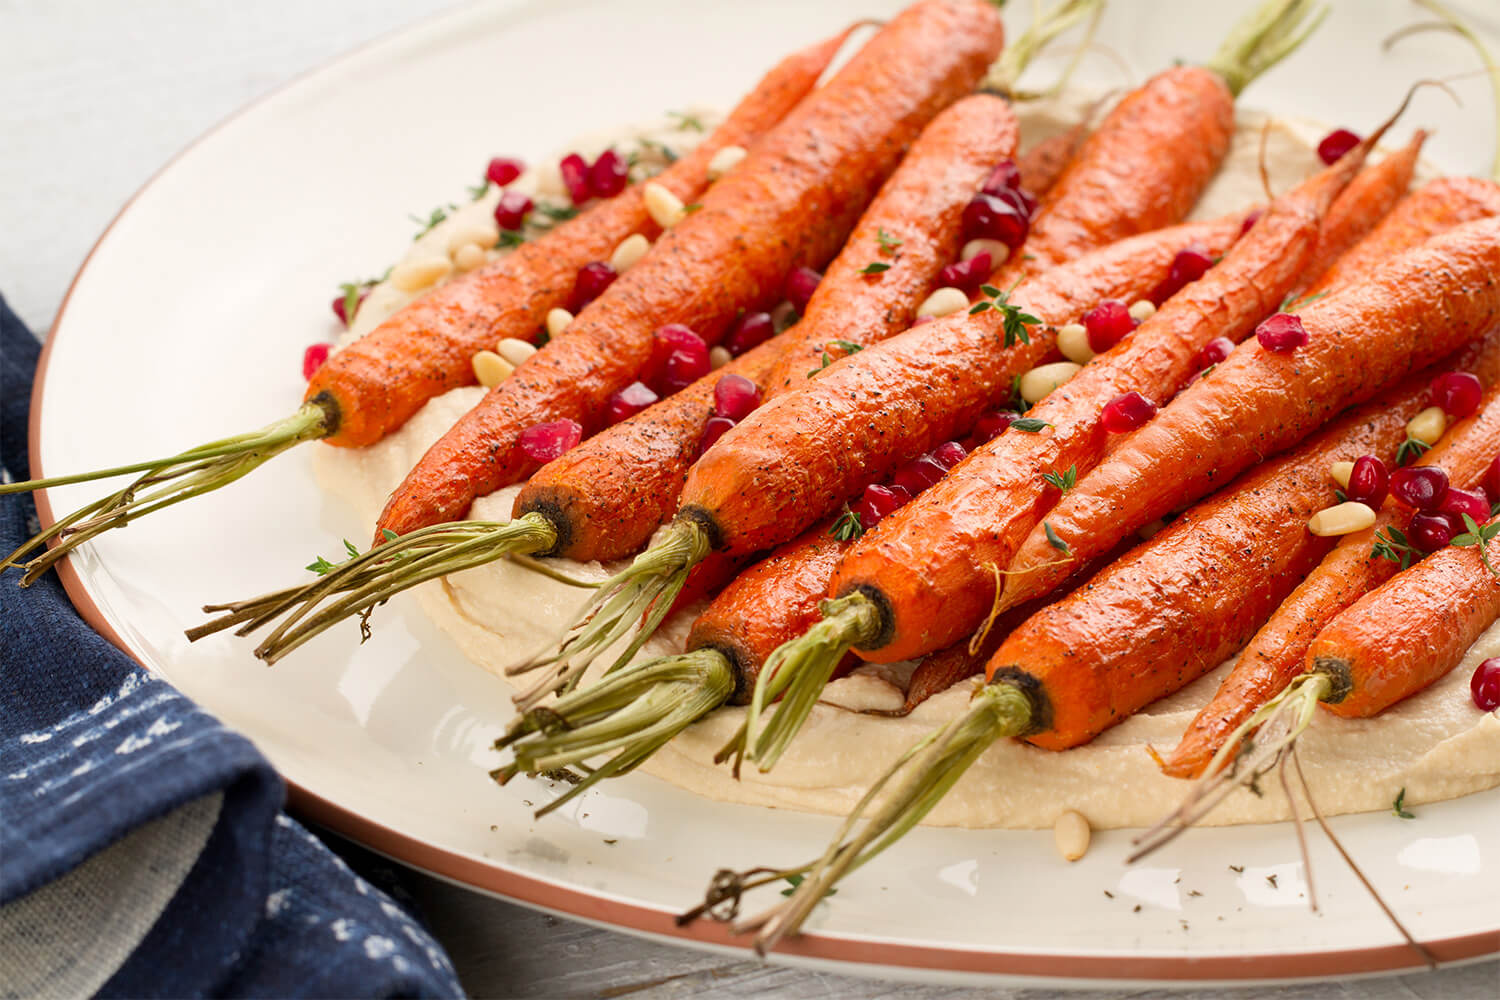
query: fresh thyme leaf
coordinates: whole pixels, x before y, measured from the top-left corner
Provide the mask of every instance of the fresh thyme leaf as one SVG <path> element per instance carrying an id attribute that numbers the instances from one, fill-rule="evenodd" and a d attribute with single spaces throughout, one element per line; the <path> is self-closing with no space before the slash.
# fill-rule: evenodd
<path id="1" fill-rule="evenodd" d="M 344 283 L 339 286 L 343 294 L 343 300 L 344 314 L 348 321 L 352 322 L 358 307 L 360 298 L 366 286 L 362 283 Z"/>
<path id="2" fill-rule="evenodd" d="M 1060 538 L 1050 524 L 1050 522 L 1044 521 L 1043 524 L 1045 534 L 1049 544 L 1055 549 L 1065 554 L 1070 554 L 1070 549 L 1066 542 Z"/>
<path id="3" fill-rule="evenodd" d="M 471 186 L 466 189 L 472 201 L 476 201 L 483 197 L 488 191 L 491 183 L 487 178 L 479 184 Z"/>
<path id="4" fill-rule="evenodd" d="M 846 356 L 860 352 L 864 349 L 864 345 L 842 339 L 836 339 L 828 343 L 844 351 Z"/>
<path id="5" fill-rule="evenodd" d="M 1377 531 L 1371 557 L 1386 559 L 1400 564 L 1401 570 L 1409 567 L 1414 556 L 1418 554 L 1402 532 L 1393 526 Z"/>
<path id="6" fill-rule="evenodd" d="M 381 530 L 382 536 L 386 542 L 397 540 L 398 535 L 393 529 L 386 528 Z"/>
<path id="7" fill-rule="evenodd" d="M 579 210 L 576 206 L 551 204 L 543 202 L 535 205 L 535 210 L 553 221 L 565 221 L 573 218 L 578 214 Z"/>
<path id="8" fill-rule="evenodd" d="M 868 264 L 858 272 L 863 275 L 874 275 L 882 273 L 889 270 L 891 265 L 883 262 L 875 261 Z"/>
<path id="9" fill-rule="evenodd" d="M 1500 579 L 1500 574 L 1490 562 L 1486 546 L 1500 531 L 1500 521 L 1481 527 L 1470 514 L 1465 513 L 1461 516 L 1467 531 L 1452 538 L 1450 544 L 1456 547 L 1477 547 L 1482 562 L 1490 573 Z"/>
<path id="10" fill-rule="evenodd" d="M 497 247 L 506 249 L 517 247 L 526 242 L 526 238 L 523 233 L 517 230 L 501 230 Z"/>
<path id="11" fill-rule="evenodd" d="M 1408 437 L 1398 448 L 1396 457 L 1398 466 L 1403 466 L 1426 453 L 1431 446 L 1414 437 Z"/>
<path id="12" fill-rule="evenodd" d="M 419 239 L 448 218 L 449 213 L 457 210 L 457 206 L 451 203 L 434 208 L 426 218 L 414 215 L 409 215 L 410 219 L 422 227 L 413 237 L 413 240 Z"/>
<path id="13" fill-rule="evenodd" d="M 320 556 L 312 563 L 308 564 L 305 568 L 321 576 L 331 571 L 335 568 L 335 564 L 331 563 L 325 558 Z"/>
<path id="14" fill-rule="evenodd" d="M 863 535 L 864 531 L 859 514 L 851 510 L 849 506 L 845 504 L 840 514 L 829 531 L 830 536 L 842 541 L 851 541 L 857 539 Z"/>
<path id="15" fill-rule="evenodd" d="M 668 117 L 676 120 L 676 124 L 679 129 L 700 132 L 705 132 L 705 127 L 701 119 L 690 113 L 674 111 L 667 111 Z"/>
<path id="16" fill-rule="evenodd" d="M 343 542 L 345 549 L 351 559 L 360 555 L 360 551 L 353 543 L 344 538 Z"/>
<path id="17" fill-rule="evenodd" d="M 1393 803 L 1392 809 L 1392 813 L 1396 816 L 1403 819 L 1412 819 L 1416 816 L 1404 807 L 1405 788 L 1403 786 L 1398 793 Z"/>
<path id="18" fill-rule="evenodd" d="M 993 304 L 990 300 L 981 300 L 972 306 L 969 311 L 969 315 L 977 315 L 987 311 L 992 308 Z"/>
<path id="19" fill-rule="evenodd" d="M 1024 312 L 1008 301 L 1008 296 L 1015 286 L 1005 292 L 992 285 L 985 284 L 979 289 L 986 298 L 982 299 L 969 310 L 971 315 L 980 314 L 992 308 L 1003 313 L 1002 327 L 1004 334 L 1004 346 L 1011 347 L 1018 341 L 1025 344 L 1030 344 L 1028 324 L 1039 325 L 1042 321 L 1034 315 Z"/>
<path id="20" fill-rule="evenodd" d="M 685 214 L 691 214 L 703 208 L 703 204 L 700 202 L 694 202 L 683 205 L 683 210 Z"/>
<path id="21" fill-rule="evenodd" d="M 1075 486 L 1077 478 L 1076 464 L 1069 467 L 1064 473 L 1051 472 L 1043 474 L 1042 479 L 1065 494 Z"/>
<path id="22" fill-rule="evenodd" d="M 881 255 L 891 256 L 897 248 L 901 246 L 903 242 L 901 239 L 894 237 L 882 228 L 877 228 L 877 232 L 876 237 Z"/>
<path id="23" fill-rule="evenodd" d="M 679 158 L 677 153 L 670 147 L 664 143 L 647 139 L 640 139 L 640 145 L 645 149 L 654 148 L 658 150 L 663 159 L 669 164 L 674 163 Z"/>
<path id="24" fill-rule="evenodd" d="M 1016 420 L 1012 421 L 1009 427 L 1015 430 L 1028 433 L 1038 433 L 1043 429 L 1052 425 L 1037 418 L 1023 417 Z"/>
<path id="25" fill-rule="evenodd" d="M 1348 498 L 1344 490 L 1336 487 L 1335 492 L 1335 497 L 1338 502 L 1341 503 L 1347 502 Z"/>
<path id="26" fill-rule="evenodd" d="M 1003 293 L 997 287 L 987 284 L 982 284 L 980 291 L 986 296 L 991 298 L 1000 297 Z"/>

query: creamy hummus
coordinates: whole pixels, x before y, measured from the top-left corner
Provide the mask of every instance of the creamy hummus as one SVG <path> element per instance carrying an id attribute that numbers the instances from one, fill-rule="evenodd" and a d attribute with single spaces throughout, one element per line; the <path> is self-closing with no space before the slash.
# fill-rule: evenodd
<path id="1" fill-rule="evenodd" d="M 964 711 L 976 679 L 935 696 L 904 719 L 860 714 L 859 710 L 900 707 L 909 667 L 868 667 L 834 683 L 774 771 L 764 776 L 748 767 L 738 782 L 711 757 L 743 720 L 743 709 L 726 707 L 684 733 L 645 765 L 644 770 L 706 796 L 736 802 L 842 814 L 852 808 L 868 786 L 913 742 Z M 1149 825 L 1181 799 L 1187 785 L 1161 775 L 1146 748 L 1170 748 L 1228 669 L 1227 665 L 1102 734 L 1087 746 L 1059 753 L 1004 740 L 983 755 L 926 821 L 940 826 L 1046 828 L 1066 809 L 1081 812 L 1095 828 Z M 1499 625 L 1489 630 L 1448 678 L 1372 720 L 1341 720 L 1322 712 L 1299 743 L 1301 760 L 1322 811 L 1338 813 L 1388 809 L 1400 788 L 1412 804 L 1457 797 L 1500 784 L 1500 715 L 1477 710 L 1468 692 L 1468 677 L 1479 660 L 1500 654 Z M 575 619 L 588 594 L 504 560 L 419 587 L 413 592 L 425 612 L 478 664 L 494 673 L 536 651 Z M 433 401 L 400 431 L 376 446 L 360 450 L 318 448 L 317 472 L 324 487 L 352 504 L 362 519 L 373 524 L 387 496 L 432 443 L 481 397 L 483 389 L 466 387 Z M 1195 217 L 1214 217 L 1265 199 L 1258 167 L 1265 117 L 1246 111 L 1227 164 L 1196 209 Z M 1319 166 L 1309 144 L 1324 128 L 1276 120 L 1265 134 L 1267 167 L 1274 192 L 1281 192 Z M 1266 782 L 1263 797 L 1237 791 L 1208 818 L 1210 824 L 1264 822 L 1291 816 L 1278 783 Z M 1022 130 L 1034 141 L 1065 126 L 1086 102 L 1075 100 L 1024 109 Z M 680 651 L 692 611 L 672 618 L 640 654 L 646 658 Z M 359 314 L 352 335 L 364 332 L 404 301 L 377 288 Z M 478 500 L 472 517 L 506 521 L 517 487 Z M 558 561 L 559 568 L 579 578 L 601 580 L 615 567 Z M 447 220 L 455 227 L 487 211 L 483 199 Z M 421 242 L 445 237 L 436 229 L 414 245 L 412 253 L 431 252 Z M 496 685 L 496 702 L 508 700 L 510 689 L 504 681 Z"/>

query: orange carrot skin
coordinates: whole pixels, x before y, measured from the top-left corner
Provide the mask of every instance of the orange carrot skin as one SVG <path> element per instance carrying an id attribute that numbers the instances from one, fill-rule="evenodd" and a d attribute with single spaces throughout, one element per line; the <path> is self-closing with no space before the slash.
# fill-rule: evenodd
<path id="1" fill-rule="evenodd" d="M 506 257 L 447 284 L 402 309 L 370 333 L 333 355 L 308 383 L 307 400 L 326 392 L 337 408 L 338 424 L 328 443 L 346 448 L 372 445 L 402 425 L 429 400 L 456 387 L 475 383 L 471 356 L 508 336 L 532 341 L 550 309 L 566 304 L 580 268 L 593 261 L 606 260 L 621 241 L 635 232 L 657 232 L 644 204 L 641 185 L 633 185 L 616 197 L 598 203 Z M 708 186 L 708 165 L 718 150 L 730 145 L 749 146 L 786 116 L 811 90 L 848 35 L 847 31 L 790 55 L 770 71 L 717 129 L 692 151 L 668 167 L 655 180 L 690 202 Z"/>
<path id="2" fill-rule="evenodd" d="M 1412 513 L 1389 499 L 1375 527 L 1342 537 L 1324 559 L 1290 595 L 1244 649 L 1208 704 L 1199 710 L 1163 767 L 1164 774 L 1188 779 L 1200 775 L 1229 734 L 1303 670 L 1311 641 L 1335 616 L 1395 574 L 1399 563 L 1372 555 L 1376 531 L 1391 526 L 1404 530 Z M 1454 485 L 1466 488 L 1479 481 L 1488 463 L 1500 452 L 1500 388 L 1492 387 L 1500 361 L 1500 335 L 1487 338 L 1487 371 L 1475 372 L 1492 385 L 1483 408 L 1453 427 L 1418 463 L 1444 468 Z M 1425 404 L 1426 376 L 1420 377 L 1413 393 L 1417 409 Z M 1400 438 L 1382 452 L 1372 452 L 1390 464 Z M 1478 366 L 1461 365 L 1467 371 Z"/>
<path id="3" fill-rule="evenodd" d="M 741 309 L 766 304 L 779 294 L 787 273 L 801 265 L 822 266 L 839 248 L 863 209 L 925 123 L 974 86 L 1000 48 L 1004 30 L 994 9 L 976 0 L 921 0 L 892 19 L 828 84 L 814 92 L 752 150 L 749 157 L 708 189 L 698 209 L 662 235 L 652 250 L 575 318 L 567 336 L 548 343 L 486 397 L 429 450 L 390 499 L 376 529 L 403 532 L 464 516 L 474 498 L 530 475 L 538 465 L 519 448 L 520 433 L 537 424 L 568 417 L 591 431 L 600 427 L 609 395 L 631 382 L 649 359 L 655 329 L 669 323 L 684 323 L 713 343 Z"/>
<path id="4" fill-rule="evenodd" d="M 1009 567 L 1002 602 L 1012 605 L 1050 591 L 1067 574 L 1067 567 L 1106 549 L 1123 535 L 1203 495 L 1252 464 L 1297 442 L 1343 407 L 1368 399 L 1384 386 L 1440 359 L 1490 329 L 1500 315 L 1500 219 L 1487 219 L 1454 228 L 1397 258 L 1367 279 L 1310 304 L 1299 313 L 1310 340 L 1289 354 L 1275 354 L 1249 339 L 1213 371 L 1184 390 L 1160 415 L 1125 439 L 1048 514 L 1047 523 L 1069 552 L 1060 554 L 1039 528 L 1032 531 Z"/>
<path id="5" fill-rule="evenodd" d="M 868 483 L 881 481 L 900 465 L 972 426 L 982 412 L 1009 397 L 1011 378 L 1035 365 L 1053 349 L 1057 326 L 1072 321 L 1103 298 L 1140 298 L 1165 276 L 1175 253 L 1195 241 L 1222 249 L 1237 237 L 1241 221 L 1232 219 L 1190 224 L 1136 237 L 1057 268 L 1017 288 L 1010 300 L 1054 325 L 1031 327 L 1030 342 L 1004 347 L 1003 318 L 996 309 L 975 315 L 958 313 L 924 324 L 833 364 L 797 392 L 782 395 L 758 408 L 703 455 L 688 475 L 680 515 L 703 523 L 715 545 L 749 553 L 777 545 L 826 515 Z"/>
<path id="6" fill-rule="evenodd" d="M 1129 236 L 1171 224 L 1185 217 L 1226 156 L 1233 131 L 1234 99 L 1224 82 L 1213 72 L 1196 66 L 1179 66 L 1160 72 L 1117 104 L 1094 131 L 1042 200 L 1021 252 L 1013 253 L 995 284 L 1005 289 L 1021 277 L 1039 274 L 1056 265 Z"/>
<path id="7" fill-rule="evenodd" d="M 742 374 L 768 393 L 775 387 L 805 381 L 809 370 L 818 366 L 826 345 L 839 340 L 865 346 L 906 328 L 939 271 L 958 254 L 962 211 L 996 162 L 1014 152 L 1017 134 L 1015 116 L 1001 99 L 978 94 L 950 106 L 925 130 L 863 216 L 848 244 L 824 276 L 801 323 L 681 391 L 597 435 L 540 469 L 516 497 L 515 514 L 542 512 L 559 531 L 554 553 L 578 560 L 620 559 L 644 546 L 654 530 L 675 512 L 688 469 L 697 457 L 704 426 L 713 413 L 713 388 L 726 373 Z M 882 253 L 880 234 L 902 241 L 897 255 Z M 868 277 L 859 272 L 874 260 L 889 264 L 888 271 Z"/>
<path id="8" fill-rule="evenodd" d="M 1336 681 L 1333 696 L 1322 704 L 1331 712 L 1346 718 L 1367 718 L 1434 683 L 1455 667 L 1482 633 L 1500 617 L 1500 582 L 1483 564 L 1477 547 L 1448 547 L 1433 554 L 1396 575 L 1335 618 L 1314 640 L 1308 652 L 1308 665 L 1329 675 Z M 1491 542 L 1488 549 L 1493 564 L 1500 548 Z"/>
<path id="9" fill-rule="evenodd" d="M 1020 188 L 1039 199 L 1048 194 L 1066 168 L 1076 156 L 1089 132 L 1089 121 L 1087 117 L 1065 131 L 1036 143 L 1019 157 L 1016 162 L 1020 177 Z"/>

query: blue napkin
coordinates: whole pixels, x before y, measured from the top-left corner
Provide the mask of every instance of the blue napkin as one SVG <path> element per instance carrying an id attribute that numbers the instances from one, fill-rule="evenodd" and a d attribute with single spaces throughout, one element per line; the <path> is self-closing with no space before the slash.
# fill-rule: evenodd
<path id="1" fill-rule="evenodd" d="M 114 996 L 443 997 L 463 995 L 449 959 L 408 909 L 354 871 L 316 837 L 281 811 L 285 790 L 280 778 L 249 742 L 109 644 L 80 619 L 53 574 L 22 591 L 17 571 L 0 575 L 0 996 Z M 0 463 L 14 480 L 27 476 L 27 413 L 39 345 L 0 298 Z M 0 495 L 0 552 L 10 552 L 37 528 L 31 499 Z"/>

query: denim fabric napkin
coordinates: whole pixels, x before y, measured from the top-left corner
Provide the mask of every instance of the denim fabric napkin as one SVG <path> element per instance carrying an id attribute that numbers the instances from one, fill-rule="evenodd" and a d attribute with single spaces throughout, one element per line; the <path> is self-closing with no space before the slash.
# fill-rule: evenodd
<path id="1" fill-rule="evenodd" d="M 121 996 L 438 997 L 463 993 L 447 956 L 407 909 L 353 870 L 317 838 L 281 811 L 285 789 L 278 775 L 249 742 L 105 641 L 79 618 L 53 574 L 22 591 L 17 571 L 0 575 L 0 996 Z M 13 480 L 27 476 L 26 433 L 30 388 L 40 346 L 0 298 L 0 463 Z M 28 495 L 0 497 L 0 551 L 9 552 L 35 530 L 35 511 Z"/>

